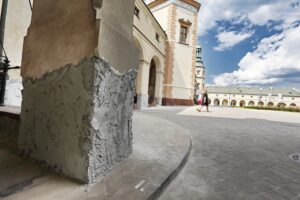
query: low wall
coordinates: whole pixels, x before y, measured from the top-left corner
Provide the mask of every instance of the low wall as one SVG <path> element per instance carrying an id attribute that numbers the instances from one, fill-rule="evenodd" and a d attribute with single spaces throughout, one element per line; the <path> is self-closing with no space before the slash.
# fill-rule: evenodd
<path id="1" fill-rule="evenodd" d="M 0 143 L 5 144 L 12 147 L 17 148 L 18 137 L 19 133 L 20 121 L 20 115 L 18 114 L 2 111 L 0 111 Z"/>
<path id="2" fill-rule="evenodd" d="M 132 117 L 136 71 L 134 70 L 124 74 L 120 74 L 116 71 L 106 62 L 96 57 L 82 60 L 78 65 L 69 65 L 47 74 L 36 80 L 25 78 L 23 82 L 24 89 L 21 116 L 21 122 L 19 142 L 19 148 L 24 155 L 39 161 L 58 172 L 86 183 L 94 182 L 99 175 L 103 175 L 106 171 L 127 157 L 132 151 Z"/>

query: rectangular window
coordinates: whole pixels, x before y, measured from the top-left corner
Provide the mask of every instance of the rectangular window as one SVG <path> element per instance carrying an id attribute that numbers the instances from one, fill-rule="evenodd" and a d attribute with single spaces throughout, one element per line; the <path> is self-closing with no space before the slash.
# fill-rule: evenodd
<path id="1" fill-rule="evenodd" d="M 135 7 L 134 12 L 135 16 L 139 18 L 140 16 L 139 17 L 140 11 L 137 7 Z"/>
<path id="2" fill-rule="evenodd" d="M 156 39 L 159 43 L 160 39 L 159 34 L 157 32 L 156 34 Z"/>
<path id="3" fill-rule="evenodd" d="M 180 43 L 182 43 L 186 44 L 187 42 L 187 36 L 188 28 L 184 26 L 181 26 L 180 29 Z"/>

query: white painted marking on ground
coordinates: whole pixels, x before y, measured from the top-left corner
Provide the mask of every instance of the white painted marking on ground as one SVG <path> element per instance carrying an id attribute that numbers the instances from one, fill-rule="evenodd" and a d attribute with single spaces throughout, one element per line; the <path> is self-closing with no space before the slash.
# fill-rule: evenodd
<path id="1" fill-rule="evenodd" d="M 146 182 L 147 181 L 143 180 L 135 186 L 135 190 L 136 188 L 137 190 L 141 188 Z"/>
<path id="2" fill-rule="evenodd" d="M 142 192 L 144 192 L 144 187 L 143 187 L 139 190 Z"/>

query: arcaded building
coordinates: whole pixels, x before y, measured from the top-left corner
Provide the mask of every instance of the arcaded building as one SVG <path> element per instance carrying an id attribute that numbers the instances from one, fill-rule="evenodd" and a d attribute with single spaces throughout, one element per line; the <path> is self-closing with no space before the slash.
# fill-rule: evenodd
<path id="1" fill-rule="evenodd" d="M 271 88 L 273 87 L 268 88 L 250 87 L 229 87 L 207 86 L 208 91 L 210 104 L 216 106 L 231 106 L 236 107 L 234 106 L 241 107 L 250 106 L 273 107 L 300 107 L 300 91 L 295 89 L 283 88 Z"/>
<path id="2" fill-rule="evenodd" d="M 142 109 L 149 106 L 164 105 L 193 105 L 195 82 L 196 52 L 198 24 L 198 13 L 200 9 L 200 3 L 194 0 L 152 0 L 147 4 L 142 0 L 136 0 L 134 13 L 133 34 L 134 45 L 137 47 L 139 56 L 137 69 L 138 73 L 136 81 L 137 108 Z M 31 11 L 28 2 L 21 3 L 16 0 L 10 0 L 7 17 L 8 22 L 5 33 L 5 46 L 12 65 L 13 66 L 21 65 L 22 56 L 23 38 L 25 37 L 31 18 Z M 10 79 L 21 79 L 14 73 L 10 72 Z M 9 97 L 6 99 L 12 99 L 16 97 Z M 124 60 L 125 58 L 115 58 Z"/>

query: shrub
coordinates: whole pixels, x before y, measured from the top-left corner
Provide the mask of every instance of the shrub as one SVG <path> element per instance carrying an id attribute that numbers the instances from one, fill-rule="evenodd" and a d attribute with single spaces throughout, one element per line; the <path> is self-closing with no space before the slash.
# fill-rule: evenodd
<path id="1" fill-rule="evenodd" d="M 265 110 L 279 111 L 292 112 L 300 112 L 300 108 L 298 107 L 294 108 L 290 107 L 285 108 L 283 107 L 270 107 L 254 106 L 246 106 L 248 107 L 243 107 L 249 109 Z"/>

